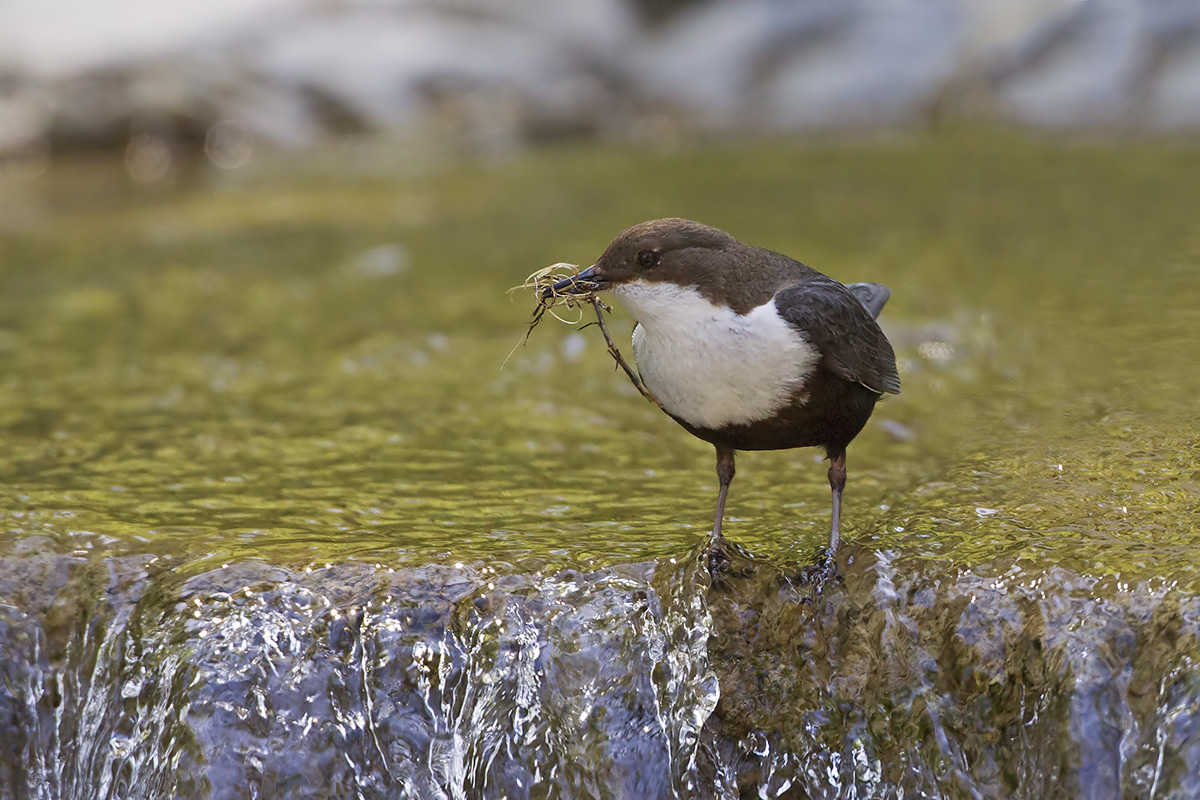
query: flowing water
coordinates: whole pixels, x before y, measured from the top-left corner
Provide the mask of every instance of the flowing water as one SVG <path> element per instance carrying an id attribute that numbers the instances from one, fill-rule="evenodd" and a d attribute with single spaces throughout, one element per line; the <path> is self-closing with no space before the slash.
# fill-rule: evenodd
<path id="1" fill-rule="evenodd" d="M 235 176 L 185 175 L 173 191 L 133 192 L 103 166 L 81 163 L 41 176 L 4 174 L 0 203 L 0 798 L 912 798 L 1200 798 L 1200 148 L 1181 144 L 1052 144 L 953 132 L 923 141 L 799 147 L 777 144 L 650 155 L 598 150 L 549 152 L 508 163 L 418 171 L 378 146 Z M 702 551 L 715 499 L 714 456 L 636 394 L 606 356 L 599 332 L 547 321 L 500 367 L 521 334 L 531 301 L 504 291 L 543 264 L 594 260 L 612 235 L 634 221 L 664 215 L 692 216 L 800 258 L 842 280 L 881 280 L 894 289 L 882 319 L 900 358 L 904 393 L 883 403 L 850 451 L 843 548 L 836 578 L 812 577 L 830 518 L 825 469 L 814 450 L 742 455 L 725 532 L 743 551 L 714 579 Z M 611 326 L 624 343 L 632 324 L 618 310 Z"/>

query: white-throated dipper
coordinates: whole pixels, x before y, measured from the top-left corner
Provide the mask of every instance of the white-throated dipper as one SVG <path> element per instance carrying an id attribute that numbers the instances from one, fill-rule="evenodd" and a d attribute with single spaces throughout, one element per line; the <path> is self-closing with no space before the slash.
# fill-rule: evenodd
<path id="1" fill-rule="evenodd" d="M 900 393 L 900 384 L 893 349 L 875 319 L 891 293 L 884 285 L 863 283 L 846 286 L 785 255 L 741 243 L 726 232 L 692 221 L 672 218 L 643 222 L 620 233 L 593 266 L 553 286 L 557 293 L 604 291 L 614 295 L 638 322 L 633 333 L 633 350 L 642 381 L 670 416 L 691 433 L 715 446 L 719 489 L 713 535 L 714 545 L 720 546 L 723 515 L 738 450 L 768 450 L 823 446 L 830 462 L 828 475 L 832 493 L 832 520 L 829 553 L 832 557 L 840 541 L 841 496 L 846 482 L 845 449 L 865 424 L 883 393 Z"/>

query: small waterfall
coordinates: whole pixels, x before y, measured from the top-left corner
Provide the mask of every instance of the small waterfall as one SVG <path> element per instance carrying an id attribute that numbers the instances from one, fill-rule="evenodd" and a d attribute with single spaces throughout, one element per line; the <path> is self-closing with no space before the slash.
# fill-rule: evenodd
<path id="1" fill-rule="evenodd" d="M 1138 796 L 1152 798 L 1200 796 L 1200 605 L 1169 584 L 1114 587 L 1064 571 L 984 576 L 882 552 L 849 549 L 839 578 L 808 584 L 788 570 L 740 556 L 714 581 L 702 556 L 618 565 L 501 571 L 483 564 L 392 566 L 351 562 L 296 570 L 246 561 L 179 576 L 165 559 L 41 555 L 0 561 L 0 798 L 70 800 L 109 798 L 654 798 L 658 799 Z"/>
<path id="2" fill-rule="evenodd" d="M 706 644 L 711 625 L 704 602 L 707 577 L 695 561 L 499 576 L 490 567 L 432 566 L 404 569 L 348 564 L 295 572 L 256 563 L 229 565 L 180 581 L 164 570 L 153 587 L 144 569 L 130 577 L 131 564 L 109 559 L 110 589 L 94 606 L 79 598 L 72 636 L 58 655 L 46 654 L 46 617 L 19 615 L 28 653 L 7 649 L 5 695 L 22 748 L 8 764 L 30 766 L 7 774 L 3 795 L 29 798 L 316 797 L 506 798 L 555 796 L 693 797 L 700 732 L 717 701 L 718 685 L 706 662 Z M 82 563 L 67 565 L 73 586 L 102 570 Z M 17 619 L 9 618 L 6 634 L 11 644 Z"/>

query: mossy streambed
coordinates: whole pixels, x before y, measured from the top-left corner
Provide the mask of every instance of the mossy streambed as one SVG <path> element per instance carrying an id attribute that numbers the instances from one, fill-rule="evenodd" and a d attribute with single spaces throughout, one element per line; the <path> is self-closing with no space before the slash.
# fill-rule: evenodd
<path id="1" fill-rule="evenodd" d="M 1200 795 L 1200 355 L 1200 147 L 1161 144 L 1062 146 L 967 133 L 915 142 L 714 148 L 666 155 L 570 150 L 425 175 L 351 157 L 299 172 L 266 170 L 230 181 L 204 176 L 169 194 L 136 195 L 84 165 L 0 189 L 0 797 L 1192 797 Z M 829 490 L 814 451 L 748 454 L 740 460 L 725 532 L 748 552 L 715 587 L 698 557 L 716 493 L 710 449 L 679 430 L 614 371 L 598 332 L 545 323 L 500 371 L 531 310 L 504 292 L 541 264 L 593 259 L 616 231 L 641 218 L 691 216 L 802 259 L 839 279 L 884 281 L 894 292 L 882 319 L 902 361 L 903 396 L 887 400 L 851 449 L 841 581 L 815 589 L 793 580 L 826 539 Z M 631 324 L 618 311 L 612 330 L 624 342 Z"/>

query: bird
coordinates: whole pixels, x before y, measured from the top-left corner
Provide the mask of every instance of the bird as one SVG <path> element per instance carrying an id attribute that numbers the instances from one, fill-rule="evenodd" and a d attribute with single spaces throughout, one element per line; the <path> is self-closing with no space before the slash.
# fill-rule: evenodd
<path id="1" fill-rule="evenodd" d="M 824 447 L 832 499 L 832 517 L 827 557 L 831 563 L 841 541 L 842 497 L 847 478 L 846 449 L 868 420 L 881 396 L 901 393 L 894 349 L 876 320 L 891 292 L 879 283 L 856 283 L 845 285 L 786 255 L 743 243 L 722 230 L 688 219 L 666 218 L 637 223 L 618 234 L 593 265 L 553 285 L 555 294 L 605 294 L 617 300 L 636 320 L 631 343 L 640 379 L 665 412 L 688 432 L 715 447 L 719 487 L 711 544 L 721 551 L 726 544 L 721 529 L 738 451 Z"/>

